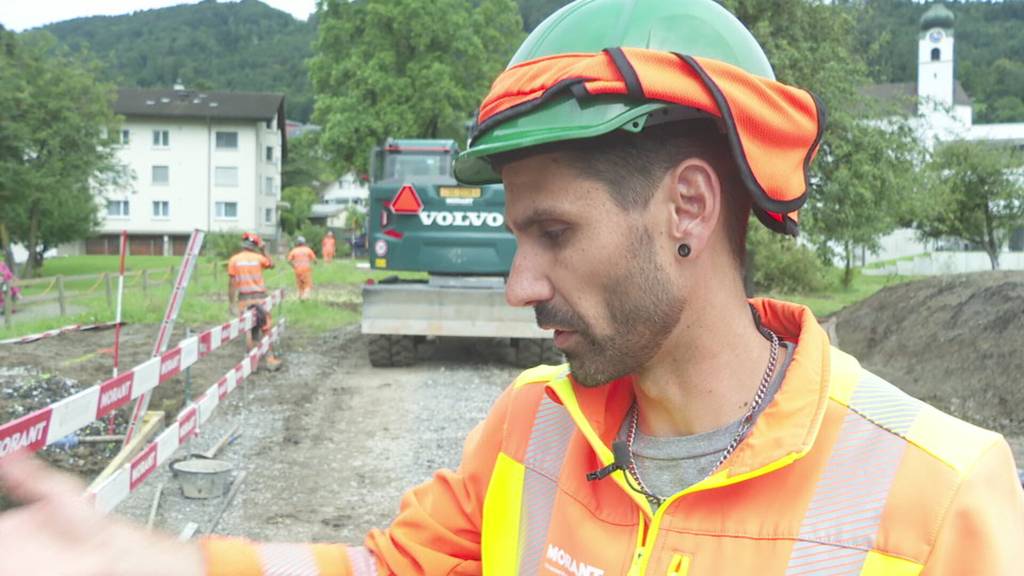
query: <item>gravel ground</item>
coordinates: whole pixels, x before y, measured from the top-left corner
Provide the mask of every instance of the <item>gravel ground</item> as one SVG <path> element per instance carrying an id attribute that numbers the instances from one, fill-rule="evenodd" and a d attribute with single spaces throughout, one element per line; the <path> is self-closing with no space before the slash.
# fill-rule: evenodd
<path id="1" fill-rule="evenodd" d="M 386 526 L 397 512 L 400 496 L 408 488 L 429 478 L 436 469 L 458 465 L 463 438 L 486 415 L 488 408 L 519 371 L 507 364 L 509 349 L 500 343 L 428 343 L 419 348 L 420 363 L 410 368 L 376 369 L 369 366 L 365 341 L 354 327 L 292 345 L 302 339 L 286 334 L 281 349 L 287 365 L 280 373 L 254 375 L 207 423 L 191 447 L 196 453 L 205 450 L 239 422 L 242 434 L 217 457 L 247 472 L 242 486 L 214 532 L 262 540 L 295 541 L 361 542 L 369 528 Z M 165 465 L 115 512 L 145 522 L 157 487 L 166 483 L 155 526 L 177 533 L 191 520 L 206 533 L 224 504 L 224 499 L 190 500 L 181 496 L 180 487 Z M 174 458 L 188 456 L 184 448 Z"/>

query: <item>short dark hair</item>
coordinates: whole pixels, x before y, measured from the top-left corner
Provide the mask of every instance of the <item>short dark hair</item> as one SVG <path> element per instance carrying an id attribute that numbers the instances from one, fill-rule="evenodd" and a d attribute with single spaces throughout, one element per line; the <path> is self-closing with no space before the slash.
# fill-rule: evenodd
<path id="1" fill-rule="evenodd" d="M 686 159 L 698 157 L 710 164 L 718 176 L 723 192 L 723 215 L 732 253 L 742 272 L 746 255 L 746 237 L 751 205 L 750 196 L 744 189 L 726 139 L 712 119 L 679 121 L 650 127 L 638 133 L 619 130 L 594 138 L 562 141 L 494 155 L 490 159 L 496 171 L 513 161 L 545 153 L 558 153 L 575 169 L 604 184 L 613 200 L 622 210 L 631 211 L 646 208 L 666 172 Z"/>

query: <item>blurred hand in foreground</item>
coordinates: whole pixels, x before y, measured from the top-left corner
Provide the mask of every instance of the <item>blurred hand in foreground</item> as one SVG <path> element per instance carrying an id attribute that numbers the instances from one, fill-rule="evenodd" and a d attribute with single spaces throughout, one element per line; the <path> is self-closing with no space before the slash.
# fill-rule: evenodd
<path id="1" fill-rule="evenodd" d="M 0 460 L 0 491 L 23 505 L 0 514 L 0 576 L 43 574 L 50 576 L 192 575 L 201 576 L 204 571 L 202 557 L 198 545 L 180 542 L 168 535 L 148 531 L 112 516 L 106 516 L 95 510 L 90 498 L 83 496 L 85 488 L 78 480 L 67 474 L 53 470 L 32 456 L 16 452 Z"/>

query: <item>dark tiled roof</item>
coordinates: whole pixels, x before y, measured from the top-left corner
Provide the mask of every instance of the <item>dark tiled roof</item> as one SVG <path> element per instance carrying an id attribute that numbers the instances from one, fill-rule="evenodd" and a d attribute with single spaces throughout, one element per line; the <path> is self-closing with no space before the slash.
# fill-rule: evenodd
<path id="1" fill-rule="evenodd" d="M 917 82 L 904 82 L 902 83 L 892 83 L 878 84 L 866 86 L 861 89 L 862 94 L 874 100 L 885 108 L 892 108 L 886 112 L 902 113 L 910 115 L 916 113 L 917 95 Z M 954 85 L 954 105 L 971 105 L 971 100 L 960 82 L 956 81 Z"/>
<path id="2" fill-rule="evenodd" d="M 114 107 L 115 113 L 127 116 L 143 116 L 248 120 L 269 120 L 279 113 L 282 126 L 284 95 L 273 93 L 228 92 L 189 90 L 120 88 Z"/>

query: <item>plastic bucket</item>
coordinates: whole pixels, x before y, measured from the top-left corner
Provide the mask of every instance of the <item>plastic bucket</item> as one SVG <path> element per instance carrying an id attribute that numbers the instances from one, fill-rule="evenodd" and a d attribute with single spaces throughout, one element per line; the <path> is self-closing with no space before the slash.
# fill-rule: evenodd
<path id="1" fill-rule="evenodd" d="M 171 465 L 172 471 L 179 481 L 183 495 L 188 498 L 201 499 L 207 499 L 223 496 L 230 487 L 232 477 L 233 465 L 225 461 L 210 459 L 196 459 L 179 460 Z"/>

